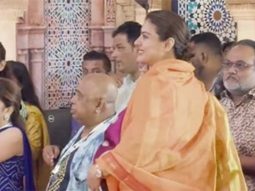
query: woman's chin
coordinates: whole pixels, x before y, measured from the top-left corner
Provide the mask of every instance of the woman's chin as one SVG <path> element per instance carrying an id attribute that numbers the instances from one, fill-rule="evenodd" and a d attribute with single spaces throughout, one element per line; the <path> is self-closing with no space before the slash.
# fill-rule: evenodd
<path id="1" fill-rule="evenodd" d="M 146 64 L 146 61 L 142 55 L 139 56 L 139 54 L 136 59 L 136 62 L 139 63 Z"/>

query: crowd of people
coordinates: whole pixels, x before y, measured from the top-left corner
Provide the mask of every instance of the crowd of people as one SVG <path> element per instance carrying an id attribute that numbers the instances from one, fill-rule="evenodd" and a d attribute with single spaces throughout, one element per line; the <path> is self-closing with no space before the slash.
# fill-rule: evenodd
<path id="1" fill-rule="evenodd" d="M 16 61 L 5 61 L 5 49 L 0 42 L 0 148 L 0 190 L 53 191 L 172 191 L 255 191 L 255 122 L 254 118 L 255 98 L 255 41 L 248 39 L 228 43 L 223 45 L 215 33 L 205 32 L 191 37 L 185 22 L 181 17 L 170 11 L 159 10 L 148 13 L 142 26 L 138 22 L 128 21 L 117 27 L 112 34 L 113 41 L 111 58 L 116 62 L 118 73 L 112 74 L 111 61 L 105 53 L 92 50 L 84 55 L 82 66 L 83 76 L 79 83 L 74 97 L 70 100 L 74 134 L 62 151 L 59 146 L 50 144 L 47 126 L 27 68 L 24 64 Z"/>

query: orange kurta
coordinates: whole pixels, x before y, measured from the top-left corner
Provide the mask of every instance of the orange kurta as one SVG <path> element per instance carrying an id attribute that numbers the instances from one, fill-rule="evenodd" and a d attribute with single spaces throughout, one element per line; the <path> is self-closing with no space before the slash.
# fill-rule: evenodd
<path id="1" fill-rule="evenodd" d="M 240 165 L 237 153 L 231 139 L 225 113 L 216 99 L 207 92 L 202 84 L 194 76 L 193 72 L 194 68 L 191 64 L 178 60 L 165 60 L 152 66 L 148 72 L 139 80 L 137 86 L 129 103 L 122 127 L 121 141 L 115 149 L 105 154 L 97 160 L 97 164 L 105 171 L 109 173 L 106 179 L 110 191 L 184 191 L 247 191 Z"/>

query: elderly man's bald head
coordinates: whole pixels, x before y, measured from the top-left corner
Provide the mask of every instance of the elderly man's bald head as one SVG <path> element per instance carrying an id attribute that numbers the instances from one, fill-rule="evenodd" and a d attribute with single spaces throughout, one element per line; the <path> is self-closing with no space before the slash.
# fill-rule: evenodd
<path id="1" fill-rule="evenodd" d="M 117 95 L 117 85 L 115 81 L 109 76 L 105 74 L 95 73 L 97 74 L 89 74 L 82 78 L 81 83 L 80 83 L 83 89 L 84 87 L 87 92 L 87 95 L 96 98 L 101 97 L 105 98 L 107 102 L 115 102 Z"/>
<path id="2" fill-rule="evenodd" d="M 77 88 L 76 95 L 71 99 L 72 105 L 71 111 L 74 118 L 75 118 L 85 125 L 90 126 L 96 125 L 115 113 L 115 103 L 117 95 L 117 85 L 114 79 L 109 76 L 105 74 L 89 74 L 84 76 L 80 82 Z"/>

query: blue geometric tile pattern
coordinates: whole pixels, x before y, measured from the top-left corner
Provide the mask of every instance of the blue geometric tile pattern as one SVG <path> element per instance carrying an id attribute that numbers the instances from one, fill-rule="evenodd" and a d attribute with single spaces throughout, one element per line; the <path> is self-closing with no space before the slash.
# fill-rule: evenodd
<path id="1" fill-rule="evenodd" d="M 220 38 L 222 42 L 226 42 L 236 40 L 236 24 L 233 19 L 230 15 L 229 11 L 227 11 L 226 7 L 225 0 L 173 0 L 173 10 L 183 17 L 187 24 L 192 35 L 197 34 L 203 32 L 207 32 L 209 31 L 214 33 Z"/>
<path id="2" fill-rule="evenodd" d="M 70 100 L 74 93 L 76 88 L 78 79 L 81 77 L 81 64 L 83 55 L 89 50 L 89 29 L 88 29 L 90 18 L 90 0 L 44 0 L 45 9 L 44 7 L 45 20 L 47 27 L 45 35 L 45 63 L 44 67 L 45 75 L 45 96 L 44 94 L 45 102 L 45 108 L 52 109 L 62 107 L 68 107 L 70 104 Z"/>

